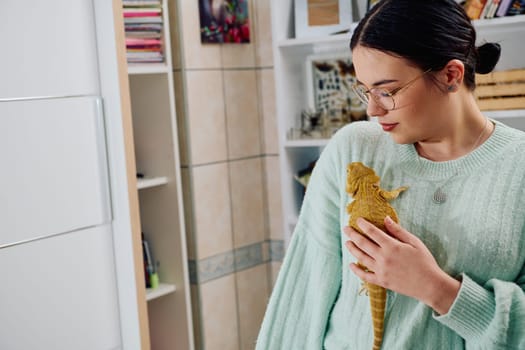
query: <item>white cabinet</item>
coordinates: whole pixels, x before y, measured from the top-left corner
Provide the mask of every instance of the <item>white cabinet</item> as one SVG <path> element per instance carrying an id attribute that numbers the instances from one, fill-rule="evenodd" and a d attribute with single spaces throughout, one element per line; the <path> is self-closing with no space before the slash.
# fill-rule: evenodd
<path id="1" fill-rule="evenodd" d="M 0 250 L 0 266 L 6 266 L 2 271 L 2 288 L 0 288 L 0 308 L 2 312 L 0 319 L 0 348 L 13 350 L 34 349 L 76 349 L 81 350 L 104 349 L 116 349 L 122 346 L 117 294 L 117 286 L 115 282 L 115 264 L 113 256 L 112 229 L 111 224 L 95 226 L 70 233 L 17 245 Z"/>
<path id="2" fill-rule="evenodd" d="M 0 296 L 0 349 L 140 349 L 140 344 L 130 228 L 130 202 L 126 192 L 125 159 L 115 28 L 112 6 L 117 0 L 80 0 L 22 1 L 3 0 L 0 15 L 0 37 L 7 51 L 0 58 L 0 158 L 2 162 L 0 218 L 0 269 L 3 279 Z"/>
<path id="3" fill-rule="evenodd" d="M 161 33 L 163 42 L 164 63 L 129 63 L 128 67 L 136 167 L 137 173 L 143 174 L 144 178 L 137 179 L 137 188 L 139 200 L 141 228 L 149 244 L 155 262 L 159 262 L 158 269 L 160 284 L 157 288 L 147 290 L 145 300 L 148 309 L 149 335 L 152 349 L 194 349 L 186 247 L 186 234 L 184 222 L 180 168 L 175 109 L 167 1 L 162 1 L 163 28 Z"/>
<path id="4" fill-rule="evenodd" d="M 303 187 L 293 178 L 297 171 L 306 168 L 310 162 L 315 161 L 328 140 L 289 140 L 288 135 L 291 128 L 300 128 L 300 112 L 308 106 L 307 87 L 310 82 L 306 81 L 306 57 L 313 54 L 350 54 L 349 47 L 351 33 L 309 39 L 305 38 L 294 39 L 292 31 L 293 25 L 293 0 L 272 1 L 272 26 L 274 41 L 274 55 L 280 161 L 285 242 L 289 241 L 298 216 L 303 197 Z M 495 70 L 505 70 L 525 67 L 523 56 L 523 38 L 525 34 L 525 16 L 517 16 L 475 21 L 474 24 L 478 31 L 478 44 L 488 41 L 500 42 L 502 49 L 502 56 Z M 487 111 L 486 116 L 498 119 L 511 125 L 525 130 L 525 110 Z M 351 29 L 355 29 L 355 22 Z"/>
<path id="5" fill-rule="evenodd" d="M 0 61 L 0 76 L 2 80 L 0 84 L 0 98 L 10 98 L 62 96 L 70 96 L 87 94 L 94 95 L 98 93 L 97 39 L 93 34 L 95 19 L 93 1 L 68 0 L 38 1 L 31 1 L 30 6 L 27 1 L 9 1 L 2 1 L 2 13 L 0 17 L 0 41 L 6 45 Z M 64 12 L 58 12 L 57 8 Z"/>
<path id="6" fill-rule="evenodd" d="M 108 224 L 111 220 L 110 201 L 104 123 L 101 97 L 78 97 L 26 100 L 16 100 L 0 103 L 0 113 L 3 125 L 0 129 L 0 153 L 5 164 L 11 165 L 10 170 L 0 173 L 0 182 L 6 186 L 0 191 L 7 208 L 0 211 L 0 220 L 3 224 L 0 246 L 10 245 L 97 225 Z"/>

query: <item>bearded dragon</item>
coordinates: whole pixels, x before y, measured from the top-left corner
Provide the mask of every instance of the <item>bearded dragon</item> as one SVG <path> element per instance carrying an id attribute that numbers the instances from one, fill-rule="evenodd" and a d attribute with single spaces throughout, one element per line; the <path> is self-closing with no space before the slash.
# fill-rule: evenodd
<path id="1" fill-rule="evenodd" d="M 356 222 L 359 217 L 362 217 L 380 229 L 386 231 L 384 222 L 385 216 L 390 216 L 394 222 L 398 222 L 398 218 L 394 208 L 390 205 L 388 201 L 397 198 L 401 192 L 407 189 L 407 187 L 401 187 L 395 190 L 389 191 L 385 191 L 379 187 L 380 179 L 373 170 L 359 162 L 353 162 L 348 165 L 347 170 L 347 179 L 346 190 L 354 200 L 347 207 L 347 211 L 350 217 L 349 222 L 349 226 L 361 233 L 364 234 L 358 226 Z M 369 283 L 363 282 L 363 289 L 369 297 L 372 318 L 374 337 L 373 350 L 379 350 L 382 344 L 384 328 L 384 319 L 386 303 L 386 289 L 382 287 Z M 358 261 L 358 266 L 366 271 L 370 271 L 362 264 Z"/>

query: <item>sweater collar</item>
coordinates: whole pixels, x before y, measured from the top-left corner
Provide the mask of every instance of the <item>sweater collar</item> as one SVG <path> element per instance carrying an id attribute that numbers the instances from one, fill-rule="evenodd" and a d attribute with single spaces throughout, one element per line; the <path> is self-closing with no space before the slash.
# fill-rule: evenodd
<path id="1" fill-rule="evenodd" d="M 488 162 L 498 157 L 501 153 L 517 136 L 513 129 L 497 121 L 490 119 L 495 125 L 494 131 L 489 138 L 472 152 L 455 160 L 438 162 L 429 160 L 418 155 L 414 144 L 396 144 L 398 153 L 402 168 L 408 173 L 414 176 L 423 177 L 436 180 L 456 175 L 467 174 L 481 167 Z"/>

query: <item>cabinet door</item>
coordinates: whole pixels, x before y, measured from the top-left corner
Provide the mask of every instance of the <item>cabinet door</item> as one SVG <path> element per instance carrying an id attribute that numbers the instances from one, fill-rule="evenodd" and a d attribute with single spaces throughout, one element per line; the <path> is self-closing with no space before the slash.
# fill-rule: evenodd
<path id="1" fill-rule="evenodd" d="M 99 99 L 94 97 L 79 97 L 75 98 L 32 100 L 0 102 L 0 159 L 3 169 L 0 173 L 0 196 L 2 200 L 0 206 L 0 247 L 7 245 L 106 223 L 111 220 L 109 199 L 102 110 Z"/>
<path id="2" fill-rule="evenodd" d="M 62 96 L 97 94 L 99 89 L 93 2 L 84 0 L 54 0 L 50 1 L 34 0 L 2 0 L 0 15 L 0 41 L 2 45 L 2 55 L 0 55 L 0 99 L 17 97 Z"/>
<path id="3" fill-rule="evenodd" d="M 111 229 L 110 225 L 105 225 L 78 231 L 77 232 L 0 249 L 0 274 L 2 278 L 0 290 L 0 349 L 13 350 L 43 349 L 64 350 L 106 350 L 119 348 L 120 344 L 117 291 L 114 276 Z"/>

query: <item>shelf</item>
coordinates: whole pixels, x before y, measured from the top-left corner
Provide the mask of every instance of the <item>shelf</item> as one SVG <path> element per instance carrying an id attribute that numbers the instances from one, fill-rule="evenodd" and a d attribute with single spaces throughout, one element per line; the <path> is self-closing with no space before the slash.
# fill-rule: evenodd
<path id="1" fill-rule="evenodd" d="M 143 178 L 137 179 L 137 189 L 144 189 L 159 186 L 164 185 L 168 183 L 168 178 L 166 177 L 155 177 L 151 178 Z"/>
<path id="2" fill-rule="evenodd" d="M 329 141 L 329 139 L 299 139 L 295 140 L 286 140 L 284 145 L 286 148 L 303 147 L 324 147 Z"/>
<path id="3" fill-rule="evenodd" d="M 525 117 L 525 109 L 515 109 L 513 110 L 508 110 L 486 111 L 481 111 L 485 116 L 490 118 L 497 119 L 501 118 L 505 119 L 506 118 L 521 118 Z"/>
<path id="4" fill-rule="evenodd" d="M 146 300 L 149 301 L 163 296 L 172 293 L 176 291 L 176 286 L 172 284 L 168 284 L 160 283 L 158 287 L 154 289 L 148 288 L 146 290 Z"/>
<path id="5" fill-rule="evenodd" d="M 338 34 L 320 37 L 304 38 L 293 38 L 281 40 L 277 43 L 277 47 L 282 50 L 302 52 L 302 50 L 311 50 L 314 46 L 318 52 L 325 51 L 324 47 L 329 50 L 338 49 L 342 49 L 349 50 L 349 45 L 351 34 L 357 25 L 357 23 L 353 23 L 348 33 Z M 509 16 L 490 19 L 476 20 L 472 22 L 477 30 L 482 30 L 494 28 L 522 26 L 525 25 L 525 15 L 519 15 L 517 16 Z"/>
<path id="6" fill-rule="evenodd" d="M 128 74 L 134 75 L 145 74 L 160 74 L 169 72 L 170 69 L 166 63 L 140 63 L 142 64 L 134 63 L 128 63 Z"/>
<path id="7" fill-rule="evenodd" d="M 304 46 L 308 46 L 327 43 L 327 44 L 334 43 L 344 43 L 348 44 L 350 39 L 349 34 L 352 32 L 356 25 L 355 23 L 351 28 L 351 31 L 347 33 L 338 34 L 327 36 L 308 38 L 297 38 L 286 39 L 279 42 L 277 46 L 284 49 L 297 47 Z"/>
<path id="8" fill-rule="evenodd" d="M 507 25 L 514 25 L 516 24 L 521 25 L 525 24 L 525 15 L 519 15 L 515 16 L 510 16 L 500 17 L 489 19 L 483 19 L 471 21 L 477 30 L 492 27 L 499 27 Z"/>

